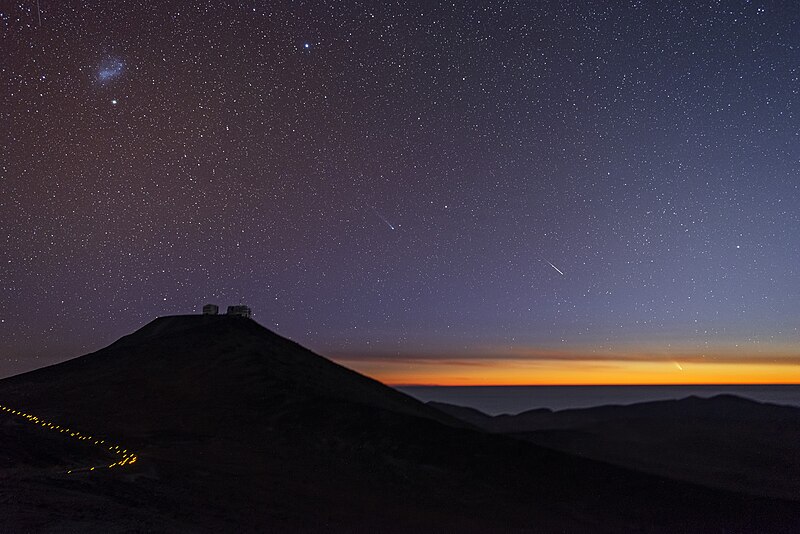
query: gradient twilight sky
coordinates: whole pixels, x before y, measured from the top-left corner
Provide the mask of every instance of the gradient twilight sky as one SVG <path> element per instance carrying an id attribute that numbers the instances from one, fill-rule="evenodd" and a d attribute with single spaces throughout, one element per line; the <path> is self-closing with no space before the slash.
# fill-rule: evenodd
<path id="1" fill-rule="evenodd" d="M 96 350 L 159 315 L 197 312 L 205 302 L 250 304 L 258 322 L 327 356 L 390 383 L 482 384 L 800 382 L 800 6 L 797 2 L 595 1 L 411 1 L 39 0 L 1 0 L 0 19 L 0 377 Z"/>

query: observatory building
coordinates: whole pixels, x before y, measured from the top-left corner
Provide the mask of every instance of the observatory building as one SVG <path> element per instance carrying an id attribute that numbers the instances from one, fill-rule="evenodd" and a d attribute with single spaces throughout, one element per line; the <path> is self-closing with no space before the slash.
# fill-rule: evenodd
<path id="1" fill-rule="evenodd" d="M 228 306 L 227 311 L 227 315 L 240 317 L 251 318 L 252 314 L 252 309 L 245 305 L 235 305 L 233 306 Z M 207 304 L 202 307 L 202 315 L 219 315 L 219 306 L 215 304 Z"/>
<path id="2" fill-rule="evenodd" d="M 251 318 L 252 312 L 248 306 L 244 305 L 237 305 L 233 306 L 228 306 L 227 311 L 227 315 L 244 317 L 247 318 Z"/>

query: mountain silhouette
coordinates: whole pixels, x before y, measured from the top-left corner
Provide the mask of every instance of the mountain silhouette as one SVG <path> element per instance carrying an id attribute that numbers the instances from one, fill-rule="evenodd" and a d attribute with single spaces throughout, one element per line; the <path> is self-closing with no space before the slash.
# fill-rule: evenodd
<path id="1" fill-rule="evenodd" d="M 221 531 L 396 532 L 595 532 L 599 531 L 686 532 L 792 532 L 800 522 L 800 503 L 721 490 L 635 471 L 485 431 L 325 359 L 245 318 L 221 316 L 177 316 L 160 318 L 102 350 L 63 363 L 0 381 L 0 404 L 14 412 L 0 411 L 0 439 L 15 446 L 6 448 L 0 504 L 5 530 L 217 532 Z M 117 466 L 123 451 L 135 451 L 137 462 Z"/>
<path id="2" fill-rule="evenodd" d="M 635 469 L 721 488 L 758 495 L 800 500 L 800 408 L 759 402 L 732 395 L 719 395 L 709 398 L 692 396 L 682 399 L 564 410 L 535 409 L 512 415 L 489 416 L 475 409 L 433 402 L 428 405 L 487 431 L 507 434 L 555 449 Z"/>

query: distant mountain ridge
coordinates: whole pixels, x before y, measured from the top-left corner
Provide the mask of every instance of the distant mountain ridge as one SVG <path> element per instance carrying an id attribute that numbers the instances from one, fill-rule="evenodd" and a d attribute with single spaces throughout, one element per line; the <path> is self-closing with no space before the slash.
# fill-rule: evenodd
<path id="1" fill-rule="evenodd" d="M 576 408 L 560 410 L 554 410 L 547 408 L 537 408 L 514 414 L 489 415 L 476 409 L 431 400 L 428 405 L 486 430 L 494 432 L 520 432 L 547 429 L 565 429 L 579 426 L 583 424 L 637 417 L 658 417 L 671 419 L 685 417 L 718 417 L 723 415 L 733 420 L 764 420 L 765 417 L 774 420 L 796 421 L 800 415 L 800 407 L 761 402 L 730 394 L 721 394 L 707 398 L 694 395 L 675 400 L 652 401 L 621 405 L 606 405 L 587 408 Z"/>
<path id="2" fill-rule="evenodd" d="M 511 435 L 550 448 L 643 471 L 720 488 L 766 496 L 800 500 L 800 407 L 759 402 L 728 394 L 704 398 L 692 396 L 681 399 L 564 410 L 534 409 L 514 415 L 489 416 L 477 410 L 443 403 L 429 402 L 430 406 L 491 432 Z"/>

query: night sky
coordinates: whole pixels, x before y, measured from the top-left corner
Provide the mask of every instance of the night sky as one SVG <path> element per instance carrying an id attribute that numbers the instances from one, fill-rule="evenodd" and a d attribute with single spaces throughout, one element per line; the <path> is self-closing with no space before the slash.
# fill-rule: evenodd
<path id="1" fill-rule="evenodd" d="M 390 383 L 495 383 L 800 382 L 800 3 L 789 2 L 592 1 L 324 2 L 247 0 L 129 1 L 0 0 L 0 377 L 94 351 L 160 315 L 198 312 L 205 302 L 250 305 L 258 322 L 329 357 Z"/>

